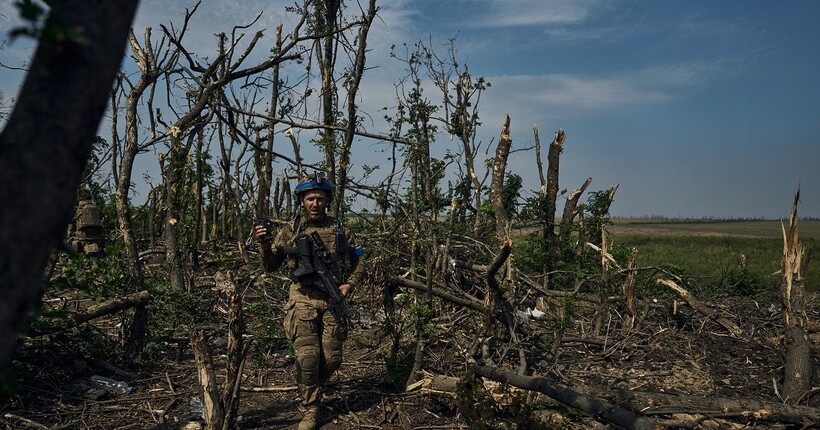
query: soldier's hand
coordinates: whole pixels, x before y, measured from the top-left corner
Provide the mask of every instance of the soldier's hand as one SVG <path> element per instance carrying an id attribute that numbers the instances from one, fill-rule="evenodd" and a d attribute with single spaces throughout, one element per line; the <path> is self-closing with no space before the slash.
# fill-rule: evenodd
<path id="1" fill-rule="evenodd" d="M 254 228 L 257 239 L 260 243 L 264 243 L 270 241 L 270 236 L 268 236 L 268 231 L 266 227 L 262 225 L 256 225 Z"/>
<path id="2" fill-rule="evenodd" d="M 353 286 L 349 284 L 342 284 L 339 288 L 340 291 L 343 297 L 347 297 L 353 290 Z"/>

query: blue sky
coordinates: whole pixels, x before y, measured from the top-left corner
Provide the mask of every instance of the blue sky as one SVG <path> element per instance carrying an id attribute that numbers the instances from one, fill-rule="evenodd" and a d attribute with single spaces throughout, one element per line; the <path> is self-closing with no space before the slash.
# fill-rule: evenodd
<path id="1" fill-rule="evenodd" d="M 393 105 L 393 83 L 403 75 L 402 65 L 388 57 L 390 45 L 430 40 L 444 53 L 447 38 L 457 37 L 458 56 L 474 75 L 484 76 L 493 85 L 482 98 L 480 139 L 487 143 L 498 136 L 505 112 L 511 114 L 514 149 L 533 145 L 532 125 L 536 123 L 545 146 L 559 127 L 566 130 L 567 138 L 561 162 L 560 187 L 572 190 L 593 176 L 592 191 L 620 184 L 612 209 L 613 215 L 641 215 L 787 218 L 795 189 L 801 184 L 801 216 L 820 216 L 820 171 L 815 166 L 820 158 L 820 52 L 816 45 L 820 38 L 820 1 L 747 1 L 452 0 L 382 1 L 380 17 L 372 29 L 368 66 L 375 67 L 365 74 L 360 104 L 374 119 L 367 129 L 384 132 L 379 107 Z M 292 19 L 281 8 L 290 2 L 255 0 L 205 0 L 196 16 L 189 41 L 200 42 L 204 53 L 213 44 L 211 34 L 250 20 L 260 9 L 265 11 L 256 28 L 265 30 Z M 143 0 L 134 28 L 155 27 L 179 16 L 193 1 Z M 533 151 L 513 154 L 508 167 L 523 177 L 528 190 L 539 188 Z M 361 140 L 354 145 L 353 164 L 380 164 L 378 143 Z M 4 46 L 0 60 L 5 65 L 23 65 L 32 48 L 24 41 Z M 8 97 L 15 93 L 22 73 L 0 70 L 0 89 Z M 14 25 L 14 11 L 5 2 L 0 8 L 0 32 Z M 457 149 L 456 143 L 441 135 L 440 150 Z M 426 93 L 433 101 L 440 97 L 431 89 Z M 270 45 L 273 32 L 262 42 Z"/>

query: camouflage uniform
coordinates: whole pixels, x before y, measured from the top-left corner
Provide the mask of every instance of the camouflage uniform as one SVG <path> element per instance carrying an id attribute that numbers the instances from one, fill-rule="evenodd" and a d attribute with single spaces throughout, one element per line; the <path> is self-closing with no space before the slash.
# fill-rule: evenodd
<path id="1" fill-rule="evenodd" d="M 303 285 L 295 281 L 290 285 L 289 300 L 285 308 L 284 329 L 296 352 L 297 380 L 302 398 L 301 408 L 305 414 L 316 414 L 321 400 L 323 385 L 342 363 L 342 349 L 346 334 L 341 331 L 329 307 L 327 295 L 312 284 Z M 356 287 L 362 272 L 362 266 L 358 264 L 358 254 L 354 235 L 346 228 L 339 225 L 334 218 L 326 216 L 324 220 L 316 222 L 304 221 L 296 235 L 290 225 L 280 230 L 273 242 L 272 252 L 263 252 L 263 263 L 267 271 L 274 271 L 286 262 L 290 273 L 298 266 L 295 256 L 285 254 L 284 248 L 294 246 L 295 240 L 299 235 L 318 232 L 328 250 L 337 255 L 337 263 L 333 270 L 335 279 Z M 337 249 L 337 235 L 343 232 L 345 245 L 342 249 Z"/>

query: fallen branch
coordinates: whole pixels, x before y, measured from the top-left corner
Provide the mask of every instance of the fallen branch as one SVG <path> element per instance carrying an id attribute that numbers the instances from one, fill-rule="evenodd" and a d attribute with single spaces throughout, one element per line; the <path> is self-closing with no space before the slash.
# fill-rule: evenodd
<path id="1" fill-rule="evenodd" d="M 719 316 L 714 310 L 701 303 L 689 292 L 672 281 L 664 279 L 657 279 L 657 284 L 667 287 L 674 292 L 696 310 L 709 318 L 714 320 L 729 331 L 733 336 L 738 336 L 742 335 L 742 331 L 739 326 L 738 326 L 727 318 Z"/>
<path id="2" fill-rule="evenodd" d="M 655 423 L 652 419 L 640 415 L 632 411 L 601 400 L 552 383 L 542 378 L 534 378 L 492 367 L 470 364 L 469 370 L 478 375 L 499 381 L 506 382 L 517 387 L 545 394 L 555 400 L 589 414 L 597 419 L 616 425 L 629 430 L 648 430 L 656 428 Z"/>
<path id="3" fill-rule="evenodd" d="M 242 387 L 241 390 L 243 392 L 286 392 L 295 391 L 299 388 L 295 385 L 290 386 L 285 386 L 279 387 L 281 386 L 265 387 Z"/>
<path id="4" fill-rule="evenodd" d="M 439 288 L 433 288 L 432 295 L 438 297 L 452 303 L 478 311 L 484 313 L 488 312 L 486 308 L 482 303 L 474 300 L 462 298 L 449 293 Z M 396 277 L 391 280 L 397 285 L 407 287 L 426 292 L 428 287 L 424 284 L 420 283 L 400 277 Z"/>
<path id="5" fill-rule="evenodd" d="M 38 330 L 31 330 L 28 334 L 29 337 L 37 337 L 55 333 L 75 327 L 92 320 L 130 308 L 146 304 L 151 298 L 149 291 L 143 291 L 120 297 L 114 298 L 90 307 L 82 311 L 72 313 L 70 317 L 64 321 L 56 319 L 52 322 L 53 326 Z"/>
<path id="6" fill-rule="evenodd" d="M 76 325 L 107 315 L 142 304 L 146 304 L 151 298 L 148 291 L 143 290 L 139 292 L 125 296 L 111 299 L 96 305 L 90 307 L 83 311 L 73 315 L 73 319 Z"/>
<path id="7" fill-rule="evenodd" d="M 820 423 L 820 409 L 806 406 L 793 406 L 781 403 L 770 403 L 749 399 L 707 398 L 699 396 L 675 394 L 640 392 L 625 390 L 616 390 L 609 400 L 621 405 L 625 405 L 636 410 L 641 410 L 644 415 L 666 415 L 681 412 L 692 414 L 712 415 L 719 414 L 724 417 L 730 416 L 771 422 L 795 424 L 805 426 Z"/>

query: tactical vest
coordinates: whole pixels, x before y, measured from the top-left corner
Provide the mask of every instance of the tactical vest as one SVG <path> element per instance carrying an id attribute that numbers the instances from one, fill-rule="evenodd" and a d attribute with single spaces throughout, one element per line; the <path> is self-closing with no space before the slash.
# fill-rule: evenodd
<path id="1" fill-rule="evenodd" d="M 295 246 L 296 239 L 301 235 L 308 235 L 315 231 L 321 238 L 325 246 L 334 257 L 335 263 L 332 269 L 333 275 L 338 282 L 345 282 L 346 278 L 349 274 L 348 270 L 351 266 L 350 255 L 347 242 L 349 235 L 345 228 L 341 225 L 333 218 L 328 216 L 325 221 L 320 224 L 306 222 L 298 227 L 296 234 L 291 231 L 287 246 Z M 296 268 L 298 263 L 296 258 L 290 257 L 287 263 L 291 274 Z"/>

